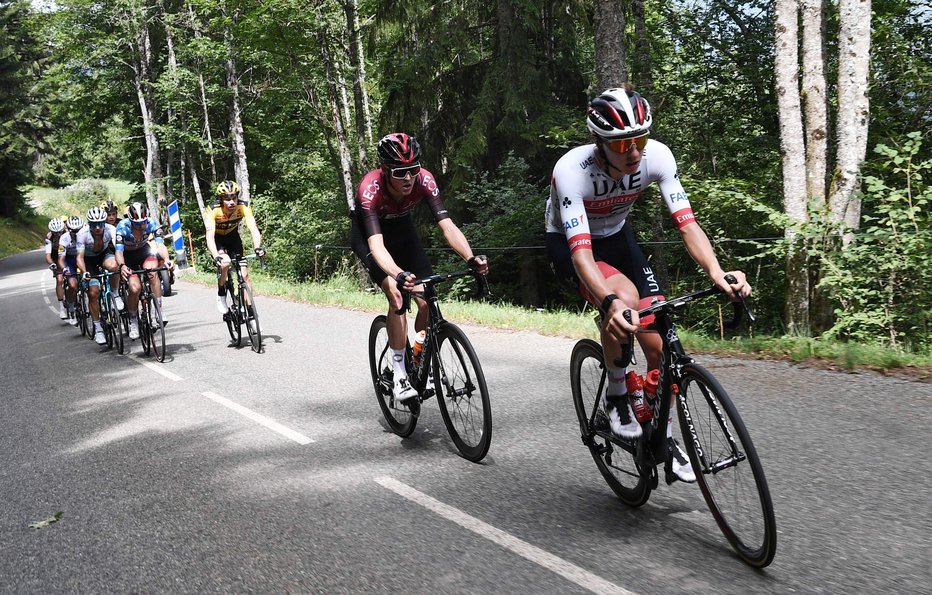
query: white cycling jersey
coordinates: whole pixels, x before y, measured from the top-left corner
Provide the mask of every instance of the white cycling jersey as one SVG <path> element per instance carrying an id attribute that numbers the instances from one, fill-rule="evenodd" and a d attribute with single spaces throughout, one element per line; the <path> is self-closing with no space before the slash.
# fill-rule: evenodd
<path id="1" fill-rule="evenodd" d="M 95 239 L 87 224 L 79 230 L 76 241 L 76 248 L 77 252 L 91 256 L 98 256 L 108 251 L 113 251 L 111 246 L 116 236 L 115 226 L 109 224 L 105 224 L 100 246 L 100 250 L 94 250 Z"/>
<path id="2" fill-rule="evenodd" d="M 67 256 L 74 257 L 77 253 L 77 243 L 76 239 L 73 239 L 70 231 L 66 231 L 60 236 L 58 251 L 59 255 L 63 253 Z M 74 235 L 76 236 L 82 230 L 80 230 Z"/>
<path id="3" fill-rule="evenodd" d="M 678 229 L 695 221 L 689 200 L 679 180 L 675 159 L 667 146 L 651 138 L 643 149 L 638 171 L 619 180 L 615 180 L 598 166 L 596 159 L 598 150 L 595 144 L 584 145 L 568 151 L 556 164 L 553 171 L 550 196 L 546 210 L 546 227 L 548 233 L 564 233 L 570 246 L 571 253 L 581 248 L 592 249 L 591 239 L 610 236 L 621 230 L 634 204 L 645 188 L 654 182 L 658 183 L 662 195 Z"/>

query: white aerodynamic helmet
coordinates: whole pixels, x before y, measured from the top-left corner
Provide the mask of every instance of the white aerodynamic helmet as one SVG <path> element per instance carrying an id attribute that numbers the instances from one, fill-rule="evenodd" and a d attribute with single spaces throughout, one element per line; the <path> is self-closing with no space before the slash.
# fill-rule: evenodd
<path id="1" fill-rule="evenodd" d="M 587 114 L 587 126 L 592 133 L 603 140 L 612 140 L 642 136 L 648 133 L 652 123 L 652 119 L 650 107 L 647 101 L 635 91 L 622 88 L 613 88 L 605 91 L 590 102 Z"/>

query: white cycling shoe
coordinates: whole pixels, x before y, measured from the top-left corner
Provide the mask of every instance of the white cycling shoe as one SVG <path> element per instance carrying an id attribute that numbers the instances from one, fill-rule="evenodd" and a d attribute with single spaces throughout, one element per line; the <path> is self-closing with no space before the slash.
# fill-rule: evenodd
<path id="1" fill-rule="evenodd" d="M 60 302 L 59 315 L 61 320 L 66 320 L 70 317 L 69 316 L 68 312 L 63 302 Z"/>
<path id="2" fill-rule="evenodd" d="M 139 339 L 140 336 L 138 322 L 131 321 L 129 325 L 129 339 L 134 340 Z"/>
<path id="3" fill-rule="evenodd" d="M 393 394 L 395 402 L 402 404 L 418 396 L 417 390 L 412 386 L 407 378 L 401 378 L 394 381 Z"/>
<path id="4" fill-rule="evenodd" d="M 226 300 L 226 296 L 219 296 L 219 294 L 216 298 L 216 306 L 217 310 L 221 315 L 225 315 L 229 311 L 229 307 Z"/>
<path id="5" fill-rule="evenodd" d="M 105 345 L 107 341 L 104 333 L 102 328 L 96 328 L 94 336 L 94 341 L 99 345 Z"/>
<path id="6" fill-rule="evenodd" d="M 123 299 L 119 296 L 118 295 L 114 297 L 114 298 L 117 309 L 120 311 L 124 310 L 124 303 Z"/>
<path id="7" fill-rule="evenodd" d="M 643 432 L 641 426 L 637 421 L 631 408 L 627 395 L 620 396 L 603 397 L 603 406 L 610 425 L 612 433 L 619 437 L 632 439 L 641 436 Z"/>

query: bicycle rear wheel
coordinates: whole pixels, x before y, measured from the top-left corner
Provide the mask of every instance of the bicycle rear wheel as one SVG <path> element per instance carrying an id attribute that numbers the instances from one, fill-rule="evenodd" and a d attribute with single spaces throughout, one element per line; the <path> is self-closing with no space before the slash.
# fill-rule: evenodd
<path id="1" fill-rule="evenodd" d="M 772 502 L 762 466 L 747 430 L 732 401 L 718 382 L 707 370 L 696 364 L 689 364 L 683 368 L 677 406 L 685 446 L 704 498 L 725 537 L 743 560 L 752 566 L 762 568 L 770 564 L 775 554 L 777 534 Z"/>
<path id="2" fill-rule="evenodd" d="M 232 302 L 228 311 L 224 316 L 232 342 L 238 347 L 241 343 L 242 333 L 240 313 L 240 298 L 238 293 L 233 290 L 232 284 L 227 282 L 227 293 L 230 297 Z"/>
<path id="3" fill-rule="evenodd" d="M 261 353 L 262 345 L 261 329 L 259 326 L 259 319 L 252 293 L 248 285 L 244 284 L 241 288 L 243 292 L 243 297 L 242 301 L 245 324 L 251 345 L 252 350 L 257 353 Z"/>
<path id="4" fill-rule="evenodd" d="M 387 320 L 385 315 L 380 315 L 374 319 L 370 329 L 369 338 L 369 356 L 370 370 L 374 388 L 379 405 L 384 417 L 390 428 L 394 433 L 402 437 L 407 437 L 414 431 L 417 421 L 416 411 L 419 411 L 419 405 L 415 399 L 414 411 L 403 405 L 394 403 L 393 390 L 393 373 L 392 354 L 388 343 Z"/>
<path id="5" fill-rule="evenodd" d="M 165 331 L 160 307 L 157 302 L 157 298 L 149 297 L 148 320 L 147 326 L 150 334 L 152 347 L 157 361 L 163 362 L 166 354 L 165 349 Z"/>
<path id="6" fill-rule="evenodd" d="M 111 307 L 112 301 L 108 293 L 105 300 L 104 298 L 103 291 L 100 298 L 100 321 L 105 336 L 107 348 L 112 350 L 115 340 L 114 331 L 112 324 Z"/>
<path id="7" fill-rule="evenodd" d="M 124 347 L 122 317 L 116 303 L 115 298 L 112 293 L 108 295 L 108 311 L 107 326 L 109 330 L 108 341 L 108 347 L 111 343 L 111 339 L 116 346 L 120 354 L 124 354 Z"/>
<path id="8" fill-rule="evenodd" d="M 486 456 L 491 443 L 492 423 L 490 400 L 483 372 L 478 358 L 469 340 L 460 328 L 450 323 L 445 323 L 438 330 L 433 372 L 435 388 L 442 417 L 453 442 L 464 458 L 476 463 Z"/>
<path id="9" fill-rule="evenodd" d="M 631 506 L 640 506 L 647 502 L 651 492 L 649 482 L 641 474 L 634 455 L 610 438 L 609 424 L 601 405 L 601 396 L 606 384 L 606 375 L 601 344 L 589 339 L 583 339 L 576 343 L 572 353 L 570 371 L 572 395 L 580 427 L 582 441 L 588 448 L 602 476 L 621 501 Z"/>

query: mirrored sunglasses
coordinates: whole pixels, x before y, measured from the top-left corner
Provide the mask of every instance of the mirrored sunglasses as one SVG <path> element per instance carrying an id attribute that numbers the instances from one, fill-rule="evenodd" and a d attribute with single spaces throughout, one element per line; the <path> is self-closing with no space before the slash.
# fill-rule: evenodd
<path id="1" fill-rule="evenodd" d="M 648 139 L 648 135 L 644 135 L 639 137 L 633 138 L 605 141 L 606 145 L 614 152 L 619 153 L 627 153 L 632 147 L 637 146 L 639 151 L 643 150 L 647 143 Z"/>
<path id="2" fill-rule="evenodd" d="M 391 176 L 396 179 L 405 179 L 409 175 L 416 177 L 420 173 L 421 169 L 420 164 L 410 166 L 391 169 Z"/>

